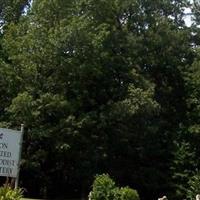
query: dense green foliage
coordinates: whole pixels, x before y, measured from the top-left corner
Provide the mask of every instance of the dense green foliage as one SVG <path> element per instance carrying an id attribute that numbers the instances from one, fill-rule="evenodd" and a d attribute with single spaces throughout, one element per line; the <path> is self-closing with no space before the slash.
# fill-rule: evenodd
<path id="1" fill-rule="evenodd" d="M 116 194 L 117 192 L 117 188 L 114 181 L 107 175 L 103 174 L 96 177 L 92 186 L 92 190 L 89 194 L 89 199 L 94 200 L 101 200 L 106 199 L 111 200 L 115 199 Z"/>
<path id="2" fill-rule="evenodd" d="M 140 200 L 139 195 L 137 191 L 132 189 L 128 187 L 123 187 L 119 189 L 118 194 L 118 199 L 121 200 Z"/>
<path id="3" fill-rule="evenodd" d="M 92 200 L 132 200 L 139 200 L 139 197 L 138 192 L 128 187 L 124 187 L 120 188 L 116 186 L 114 181 L 109 177 L 109 175 L 104 174 L 102 175 L 97 176 L 92 186 L 92 190 L 89 195 L 89 199 Z"/>
<path id="4" fill-rule="evenodd" d="M 187 198 L 190 199 L 194 199 L 197 193 L 198 195 L 200 191 L 200 183 L 199 185 L 200 181 L 200 176 L 198 171 L 194 176 L 192 176 L 188 182 L 189 188 L 188 186 L 187 194 Z"/>
<path id="5" fill-rule="evenodd" d="M 186 198 L 192 178 L 198 171 L 200 167 L 199 157 L 200 149 L 200 65 L 199 46 L 200 42 L 199 15 L 199 6 L 196 2 L 192 6 L 188 0 L 58 0 L 0 0 L 0 127 L 19 128 L 21 123 L 25 123 L 25 130 L 20 181 L 20 185 L 25 188 L 29 196 L 36 197 L 87 197 L 93 178 L 96 174 L 108 173 L 118 181 L 120 185 L 127 185 L 137 189 L 142 199 L 155 199 L 162 195 L 166 195 L 171 199 L 179 199 Z M 193 25 L 189 28 L 184 23 L 184 9 L 190 7 L 193 14 Z"/>
<path id="6" fill-rule="evenodd" d="M 21 200 L 23 196 L 23 192 L 22 189 L 16 188 L 18 189 L 13 189 L 9 187 L 0 187 L 0 200 Z"/>

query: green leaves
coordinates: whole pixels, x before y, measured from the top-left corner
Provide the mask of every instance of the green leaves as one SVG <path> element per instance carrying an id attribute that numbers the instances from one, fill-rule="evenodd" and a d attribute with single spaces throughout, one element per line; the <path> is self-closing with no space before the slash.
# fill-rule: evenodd
<path id="1" fill-rule="evenodd" d="M 52 191 L 63 196 L 80 193 L 84 196 L 94 175 L 103 171 L 108 171 L 121 182 L 131 185 L 135 185 L 144 194 L 143 198 L 157 198 L 159 191 L 169 191 L 172 182 L 171 176 L 179 174 L 178 168 L 174 168 L 173 175 L 171 173 L 174 140 L 179 140 L 177 133 L 181 132 L 180 127 L 184 125 L 184 130 L 191 132 L 198 132 L 198 60 L 189 71 L 185 73 L 193 61 L 195 50 L 191 47 L 192 31 L 185 27 L 183 19 L 184 9 L 188 1 L 113 0 L 34 0 L 29 8 L 29 1 L 10 1 L 0 1 L 0 17 L 4 26 L 0 40 L 0 93 L 1 97 L 0 122 L 3 126 L 15 127 L 22 123 L 26 124 L 24 148 L 24 171 L 22 183 L 30 189 L 33 181 L 38 182 L 37 194 L 53 197 Z M 133 195 L 131 191 L 124 189 L 124 196 L 120 194 L 118 198 L 128 198 Z M 176 159 L 182 164 L 183 159 L 180 155 L 182 151 L 181 146 Z M 187 155 L 187 147 L 183 152 Z M 24 179 L 30 175 L 30 180 Z"/>
<path id="2" fill-rule="evenodd" d="M 94 200 L 101 200 L 105 199 L 110 200 L 139 200 L 139 196 L 136 190 L 130 189 L 132 188 L 126 187 L 118 188 L 115 184 L 115 182 L 108 176 L 110 175 L 108 175 L 104 174 L 96 176 L 92 188 L 92 190 L 89 195 L 89 199 Z"/>
<path id="3" fill-rule="evenodd" d="M 12 188 L 5 186 L 7 187 L 1 187 L 0 190 L 0 200 L 20 200 L 23 196 L 23 190 L 19 188 L 15 189 L 10 189 Z"/>
<path id="4" fill-rule="evenodd" d="M 193 176 L 192 176 L 188 182 L 188 186 L 189 186 L 187 189 L 187 198 L 189 199 L 193 199 L 195 198 L 198 193 L 199 195 L 200 190 L 199 183 L 200 183 L 200 179 L 199 172 L 198 172 Z"/>
<path id="5" fill-rule="evenodd" d="M 4 25 L 12 22 L 16 23 L 19 19 L 21 15 L 25 12 L 25 9 L 29 9 L 28 8 L 30 1 L 31 0 L 1 0 L 0 3 L 0 25 L 1 29 L 3 24 Z"/>
<path id="6" fill-rule="evenodd" d="M 194 174 L 198 164 L 197 163 L 195 160 L 195 153 L 191 146 L 189 142 L 184 142 L 184 141 L 178 144 L 177 142 L 175 143 L 174 158 L 173 163 L 171 169 L 173 173 L 174 186 L 177 198 L 182 199 L 180 198 L 185 198 L 187 195 L 189 185 L 188 182 L 190 179 Z"/>
<path id="7" fill-rule="evenodd" d="M 17 121 L 19 121 L 19 123 L 26 122 L 29 124 L 33 119 L 33 114 L 34 116 L 33 109 L 34 106 L 33 99 L 27 92 L 23 92 L 25 93 L 20 94 L 15 98 L 12 100 L 12 104 L 9 108 L 8 111 L 12 114 L 12 118 Z"/>

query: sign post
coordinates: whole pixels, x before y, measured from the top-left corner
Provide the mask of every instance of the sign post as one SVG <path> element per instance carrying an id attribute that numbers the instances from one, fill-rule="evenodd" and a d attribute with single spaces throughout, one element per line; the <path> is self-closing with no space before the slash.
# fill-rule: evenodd
<path id="1" fill-rule="evenodd" d="M 23 140 L 24 128 L 24 124 L 21 124 L 21 134 L 19 148 L 20 148 L 19 151 L 19 156 L 18 167 L 17 171 L 18 169 L 17 174 L 17 176 L 15 180 L 15 188 L 19 187 L 18 186 L 19 180 L 20 164 L 21 157 L 22 151 L 22 146 Z"/>
<path id="2" fill-rule="evenodd" d="M 12 130 L 10 129 L 0 128 L 0 176 L 15 178 L 15 187 L 19 186 L 18 185 L 19 173 L 19 169 L 21 154 L 22 145 L 23 135 L 24 126 L 22 124 L 21 127 L 21 131 Z"/>

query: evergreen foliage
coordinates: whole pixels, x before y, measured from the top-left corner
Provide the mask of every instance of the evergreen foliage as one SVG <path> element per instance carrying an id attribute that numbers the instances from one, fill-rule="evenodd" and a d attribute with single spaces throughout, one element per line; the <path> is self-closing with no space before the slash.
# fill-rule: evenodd
<path id="1" fill-rule="evenodd" d="M 191 177 L 188 183 L 189 187 L 188 187 L 187 191 L 186 195 L 187 193 L 187 198 L 189 199 L 193 199 L 197 196 L 196 195 L 200 193 L 200 176 L 198 171 L 194 176 Z"/>

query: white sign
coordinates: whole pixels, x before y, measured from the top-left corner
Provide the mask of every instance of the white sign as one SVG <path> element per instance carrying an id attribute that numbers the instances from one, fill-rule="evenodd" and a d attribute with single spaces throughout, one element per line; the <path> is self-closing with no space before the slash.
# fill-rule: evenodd
<path id="1" fill-rule="evenodd" d="M 19 160 L 20 156 L 20 148 L 22 136 L 22 132 L 8 129 L 0 128 L 0 176 L 13 177 L 15 177 L 16 178 L 18 174 Z"/>

